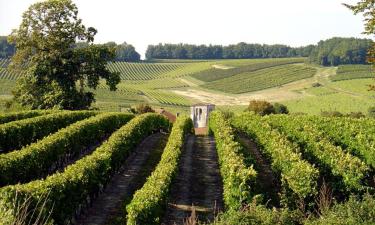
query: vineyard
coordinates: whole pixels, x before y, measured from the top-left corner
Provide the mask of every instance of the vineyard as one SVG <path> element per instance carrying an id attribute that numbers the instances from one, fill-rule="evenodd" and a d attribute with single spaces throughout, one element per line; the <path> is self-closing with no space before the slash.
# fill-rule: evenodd
<path id="1" fill-rule="evenodd" d="M 293 65 L 285 65 L 283 66 L 277 66 L 265 69 L 257 70 L 253 72 L 248 72 L 242 73 L 226 78 L 216 80 L 205 84 L 203 87 L 224 92 L 236 94 L 255 91 L 279 86 L 295 81 L 311 77 L 316 73 L 316 69 L 307 66 Z"/>
<path id="2" fill-rule="evenodd" d="M 192 77 L 205 82 L 209 82 L 217 80 L 234 76 L 240 74 L 253 72 L 259 70 L 273 67 L 278 66 L 290 64 L 303 63 L 305 59 L 301 58 L 293 59 L 286 58 L 288 59 L 269 60 L 271 59 L 258 59 L 250 61 L 241 60 L 223 61 L 224 68 L 212 68 L 193 74 Z"/>
<path id="3" fill-rule="evenodd" d="M 337 70 L 337 74 L 329 78 L 333 81 L 349 80 L 354 79 L 373 78 L 375 75 L 374 73 L 371 65 L 340 65 Z"/>
<path id="4" fill-rule="evenodd" d="M 367 109 L 373 105 L 373 94 L 368 91 L 368 86 L 374 82 L 371 78 L 361 78 L 373 76 L 369 73 L 370 65 L 347 65 L 337 68 L 322 68 L 305 63 L 305 58 L 278 58 L 276 59 L 239 59 L 217 60 L 162 60 L 146 61 L 138 63 L 112 62 L 108 64 L 110 71 L 119 71 L 122 80 L 117 86 L 117 91 L 112 92 L 102 80 L 96 90 L 92 90 L 97 100 L 92 106 L 103 111 L 122 111 L 141 103 L 147 103 L 157 108 L 164 108 L 174 112 L 187 112 L 189 105 L 201 102 L 211 102 L 217 105 L 230 105 L 237 109 L 242 108 L 254 97 L 272 101 L 281 101 L 288 106 L 291 112 L 305 112 L 309 114 L 319 114 L 323 111 L 339 111 L 344 112 L 361 111 L 367 114 Z M 0 62 L 0 110 L 4 112 L 6 104 L 12 97 L 12 91 L 18 78 L 24 73 L 7 68 L 11 60 L 3 58 Z M 312 83 L 320 83 L 320 87 L 312 87 Z M 233 97 L 240 101 L 232 101 Z"/>
<path id="5" fill-rule="evenodd" d="M 211 114 L 209 124 L 210 136 L 195 136 L 191 119 L 181 115 L 173 125 L 161 115 L 151 114 L 134 115 L 123 113 L 105 113 L 97 111 L 25 111 L 0 115 L 0 223 L 5 225 L 29 223 L 50 224 L 181 224 L 188 218 L 206 223 L 225 224 L 342 224 L 349 220 L 354 224 L 373 224 L 375 198 L 371 195 L 375 192 L 374 176 L 375 164 L 374 121 L 370 119 L 329 118 L 314 116 L 299 116 L 277 115 L 261 117 L 251 113 L 243 113 L 228 117 L 218 110 Z"/>

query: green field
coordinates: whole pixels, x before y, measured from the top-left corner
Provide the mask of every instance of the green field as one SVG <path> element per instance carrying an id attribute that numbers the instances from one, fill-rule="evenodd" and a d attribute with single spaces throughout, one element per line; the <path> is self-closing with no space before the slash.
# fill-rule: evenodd
<path id="1" fill-rule="evenodd" d="M 318 114 L 322 111 L 327 111 L 335 110 L 344 112 L 359 111 L 366 112 L 369 107 L 374 105 L 374 94 L 368 91 L 368 85 L 373 83 L 373 79 L 362 79 L 369 76 L 370 65 L 350 65 L 340 66 L 337 70 L 319 67 L 314 65 L 304 64 L 305 58 L 288 58 L 286 59 L 250 59 L 228 60 L 155 60 L 151 62 L 132 63 L 120 62 L 111 63 L 107 66 L 113 71 L 119 71 L 122 79 L 116 92 L 111 92 L 103 81 L 94 92 L 97 100 L 93 106 L 105 111 L 120 111 L 140 103 L 148 103 L 157 108 L 161 107 L 166 108 L 173 112 L 188 112 L 189 105 L 200 102 L 210 102 L 216 104 L 220 108 L 228 108 L 235 111 L 242 111 L 251 99 L 255 98 L 283 102 L 289 107 L 291 112 L 304 112 L 310 114 Z M 0 110 L 4 110 L 5 102 L 11 98 L 11 91 L 15 84 L 16 78 L 23 74 L 18 71 L 9 70 L 7 66 L 11 60 L 0 60 Z M 324 86 L 313 88 L 311 84 L 319 82 Z M 181 95 L 180 91 L 188 94 Z M 233 99 L 240 99 L 239 103 Z M 273 100 L 277 96 L 277 100 Z"/>
<path id="2" fill-rule="evenodd" d="M 337 70 L 337 74 L 330 77 L 331 80 L 334 81 L 346 80 L 357 79 L 370 78 L 374 78 L 375 74 L 371 65 L 340 65 Z"/>
<path id="3" fill-rule="evenodd" d="M 279 86 L 295 81 L 311 77 L 316 73 L 316 69 L 308 66 L 300 65 L 286 65 L 282 66 L 277 66 L 265 69 L 257 70 L 253 72 L 248 72 L 242 73 L 225 78 L 213 81 L 201 86 L 206 88 L 224 92 L 228 93 L 237 94 L 256 91 Z"/>
<path id="4" fill-rule="evenodd" d="M 105 219 L 115 224 L 133 225 L 138 224 L 175 224 L 189 217 L 193 211 L 197 214 L 195 220 L 208 224 L 270 224 L 266 221 L 279 221 L 275 224 L 345 224 L 349 220 L 354 224 L 372 224 L 375 200 L 373 193 L 374 187 L 373 179 L 375 167 L 374 119 L 331 118 L 315 116 L 272 115 L 263 117 L 250 113 L 235 114 L 229 119 L 220 111 L 211 112 L 209 127 L 212 135 L 193 135 L 193 121 L 188 116 L 179 116 L 173 125 L 163 116 L 153 113 L 138 115 L 116 112 L 39 110 L 0 114 L 0 213 L 0 224 L 11 224 L 15 221 L 26 221 L 31 224 L 70 224 L 66 221 L 88 222 L 98 224 Z M 328 204 L 322 206 L 322 198 L 336 199 Z M 36 206 L 18 209 L 25 204 Z M 302 212 L 300 204 L 305 204 Z M 79 210 L 83 207 L 90 210 Z"/>
<path id="5" fill-rule="evenodd" d="M 218 61 L 220 66 L 206 70 L 193 74 L 192 77 L 205 82 L 210 82 L 230 77 L 241 74 L 248 73 L 256 71 L 263 69 L 289 64 L 301 63 L 305 62 L 303 58 L 289 58 L 285 59 L 264 59 L 242 60 L 234 60 Z"/>

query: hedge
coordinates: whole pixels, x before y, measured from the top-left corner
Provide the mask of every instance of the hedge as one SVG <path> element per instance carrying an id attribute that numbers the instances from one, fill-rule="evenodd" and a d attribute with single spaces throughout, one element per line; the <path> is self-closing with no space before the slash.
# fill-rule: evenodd
<path id="1" fill-rule="evenodd" d="M 0 186 L 21 182 L 22 183 L 41 178 L 53 171 L 53 167 L 58 167 L 59 164 L 63 164 L 66 155 L 77 155 L 83 150 L 91 145 L 99 142 L 107 135 L 111 133 L 133 118 L 133 115 L 121 113 L 105 113 L 75 123 L 49 136 L 18 151 L 14 151 L 6 154 L 0 154 Z"/>
<path id="2" fill-rule="evenodd" d="M 0 153 L 4 153 L 12 151 L 20 148 L 46 136 L 68 125 L 78 121 L 98 114 L 97 112 L 91 111 L 70 111 L 64 112 L 51 114 L 42 116 L 15 121 L 0 125 Z"/>
<path id="3" fill-rule="evenodd" d="M 61 112 L 62 111 L 52 110 L 28 110 L 30 111 L 12 112 L 8 113 L 4 113 L 0 114 L 0 124 L 8 123 L 9 122 L 23 119 L 30 118 L 53 113 Z"/>
<path id="4" fill-rule="evenodd" d="M 73 164 L 69 166 L 61 173 L 56 173 L 48 177 L 44 180 L 39 180 L 21 185 L 13 185 L 4 187 L 0 189 L 0 224 L 9 225 L 17 218 L 17 204 L 22 204 L 27 199 L 29 199 L 30 205 L 29 210 L 36 208 L 35 216 L 41 211 L 44 216 L 50 211 L 49 223 L 54 224 L 69 224 L 76 213 L 78 213 L 83 206 L 88 204 L 94 196 L 98 194 L 109 181 L 114 172 L 117 171 L 128 156 L 143 139 L 148 136 L 154 131 L 162 128 L 168 129 L 169 123 L 165 117 L 154 114 L 144 114 L 133 119 L 117 131 L 105 142 L 91 154 L 77 161 Z M 45 207 L 41 209 L 37 207 L 38 201 L 42 201 L 45 197 Z M 33 221 L 35 218 L 28 218 L 28 221 Z M 31 217 L 32 213 L 28 214 Z"/>
<path id="5" fill-rule="evenodd" d="M 157 166 L 144 185 L 144 186 L 135 193 L 131 202 L 126 206 L 127 218 L 127 225 L 146 224 L 160 224 L 160 220 L 166 205 L 166 201 L 168 196 L 172 181 L 175 177 L 178 170 L 178 165 L 181 153 L 183 148 L 185 137 L 188 133 L 193 132 L 193 124 L 190 118 L 182 116 L 179 116 L 173 127 L 160 161 Z"/>
<path id="6" fill-rule="evenodd" d="M 237 210 L 241 208 L 242 204 L 251 202 L 252 195 L 251 190 L 251 183 L 255 181 L 257 173 L 252 167 L 246 167 L 245 159 L 242 153 L 242 146 L 237 142 L 236 142 L 233 130 L 229 122 L 224 117 L 223 113 L 219 111 L 215 111 L 210 114 L 209 129 L 213 133 L 216 141 L 216 146 L 219 158 L 220 169 L 223 182 L 223 191 L 224 201 L 227 208 Z"/>

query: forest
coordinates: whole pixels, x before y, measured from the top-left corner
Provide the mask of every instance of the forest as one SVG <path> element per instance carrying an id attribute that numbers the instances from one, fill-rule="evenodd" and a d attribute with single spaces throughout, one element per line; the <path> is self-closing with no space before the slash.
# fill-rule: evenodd
<path id="1" fill-rule="evenodd" d="M 346 38 L 340 38 L 336 37 L 325 41 L 320 41 L 311 53 L 309 57 L 309 61 L 313 63 L 318 64 L 325 66 L 335 66 L 343 64 L 366 64 L 366 58 L 368 51 L 372 45 L 372 40 L 368 39 Z"/>

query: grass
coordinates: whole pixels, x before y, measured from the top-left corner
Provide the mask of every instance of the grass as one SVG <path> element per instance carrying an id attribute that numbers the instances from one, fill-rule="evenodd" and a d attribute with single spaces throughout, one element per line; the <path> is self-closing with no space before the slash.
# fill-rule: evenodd
<path id="1" fill-rule="evenodd" d="M 345 113 L 354 112 L 358 112 L 360 111 L 366 113 L 369 107 L 374 106 L 374 100 L 370 101 L 368 98 L 360 97 L 353 97 L 349 95 L 342 93 L 337 93 L 329 95 L 323 97 L 319 96 L 306 97 L 306 98 L 300 100 L 296 100 L 288 101 L 283 102 L 288 108 L 290 112 L 303 112 L 308 114 L 319 115 L 323 111 L 337 111 Z"/>

